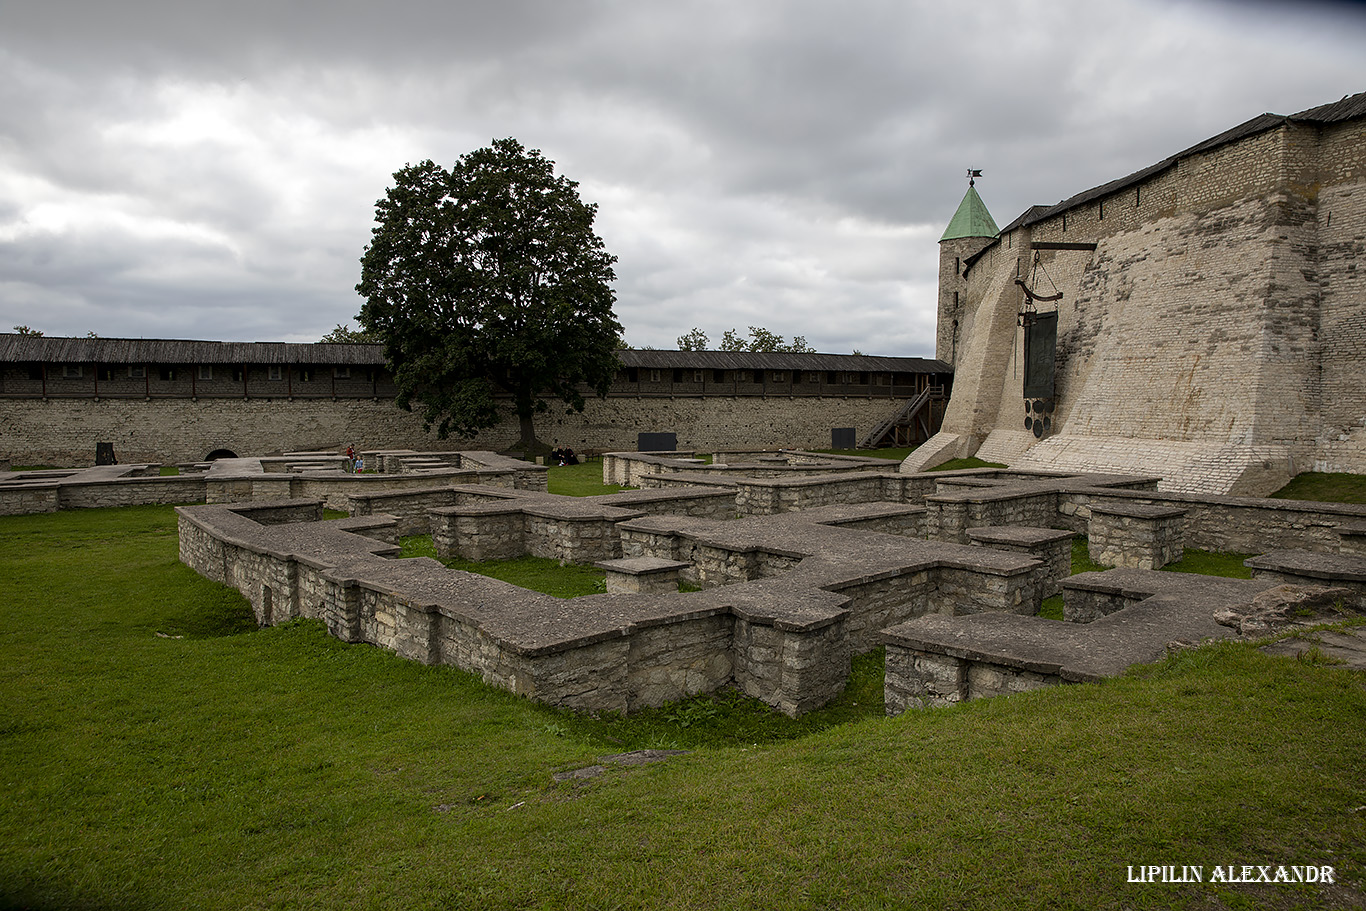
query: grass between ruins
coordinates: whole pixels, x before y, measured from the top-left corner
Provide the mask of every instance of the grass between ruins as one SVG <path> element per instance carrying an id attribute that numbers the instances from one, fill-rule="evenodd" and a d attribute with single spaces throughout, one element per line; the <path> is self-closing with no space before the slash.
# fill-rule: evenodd
<path id="1" fill-rule="evenodd" d="M 514 697 L 452 669 L 421 666 L 372 647 L 340 644 L 313 621 L 257 630 L 241 597 L 178 564 L 173 511 L 153 507 L 0 518 L 0 588 L 6 608 L 0 629 L 0 907 L 83 908 L 888 908 L 892 907 L 1059 908 L 1357 907 L 1366 902 L 1366 688 L 1359 673 L 1264 655 L 1248 646 L 1227 644 L 1188 651 L 1099 686 L 1063 687 L 890 718 L 851 714 L 717 736 L 735 699 L 695 700 L 629 719 L 577 717 Z M 1128 865 L 1330 864 L 1345 886 L 1136 885 L 1126 882 Z M 607 753 L 675 745 L 693 752 L 653 765 L 626 767 L 600 761 Z M 880 701 L 880 673 L 856 672 L 848 701 Z M 601 764 L 607 770 L 596 778 L 555 783 L 553 773 Z"/>
<path id="2" fill-rule="evenodd" d="M 568 496 L 592 496 L 619 492 L 625 488 L 619 485 L 607 485 L 602 482 L 603 466 L 600 460 L 582 462 L 573 466 L 554 466 L 547 469 L 547 484 L 549 493 Z"/>
<path id="3" fill-rule="evenodd" d="M 1181 572 L 1249 579 L 1252 571 L 1243 564 L 1250 554 L 1218 553 L 1186 547 L 1182 559 L 1163 567 L 1164 571 Z M 1107 570 L 1113 568 L 1094 562 L 1090 557 L 1087 539 L 1084 535 L 1076 535 L 1072 542 L 1072 575 L 1088 572 Z M 1042 600 L 1039 615 L 1048 619 L 1063 620 L 1064 599 L 1061 594 Z"/>
<path id="4" fill-rule="evenodd" d="M 551 559 L 529 556 L 506 560 L 471 561 L 460 558 L 438 558 L 430 535 L 418 535 L 401 538 L 402 557 L 427 557 L 438 560 L 449 568 L 489 576 L 523 588 L 562 598 L 573 598 L 605 591 L 605 572 L 592 566 L 562 565 Z"/>
<path id="5" fill-rule="evenodd" d="M 1366 504 L 1366 475 L 1335 473 L 1306 472 L 1297 476 L 1282 489 L 1270 495 L 1274 498 L 1315 500 L 1319 501 Z"/>

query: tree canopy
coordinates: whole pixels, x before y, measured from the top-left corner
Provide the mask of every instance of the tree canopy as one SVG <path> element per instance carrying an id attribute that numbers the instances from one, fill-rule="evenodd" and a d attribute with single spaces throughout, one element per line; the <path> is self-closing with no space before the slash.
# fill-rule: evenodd
<path id="1" fill-rule="evenodd" d="M 427 428 L 436 427 L 439 436 L 472 435 L 496 425 L 500 418 L 497 390 L 511 394 L 524 446 L 534 445 L 533 414 L 549 410 L 548 398 L 557 398 L 578 411 L 584 408 L 584 387 L 604 397 L 618 367 L 616 351 L 622 329 L 613 312 L 614 258 L 592 228 L 598 206 L 581 201 L 575 182 L 554 173 L 554 163 L 510 137 L 462 156 L 449 171 L 429 160 L 396 171 L 394 185 L 376 205 L 376 226 L 363 256 L 359 292 L 366 300 L 358 317 L 362 330 L 383 345 L 398 389 L 398 405 L 419 412 Z"/>
<path id="2" fill-rule="evenodd" d="M 718 350 L 727 351 L 810 353 L 815 350 L 808 346 L 804 336 L 795 336 L 790 344 L 785 342 L 785 338 L 764 328 L 751 326 L 748 337 L 739 335 L 734 329 L 726 330 Z M 708 335 L 697 327 L 683 336 L 677 338 L 678 349 L 691 351 L 708 350 L 709 340 Z"/>
<path id="3" fill-rule="evenodd" d="M 378 341 L 371 333 L 363 329 L 352 329 L 349 324 L 339 324 L 320 339 L 320 343 L 343 343 L 348 344 L 377 343 Z"/>

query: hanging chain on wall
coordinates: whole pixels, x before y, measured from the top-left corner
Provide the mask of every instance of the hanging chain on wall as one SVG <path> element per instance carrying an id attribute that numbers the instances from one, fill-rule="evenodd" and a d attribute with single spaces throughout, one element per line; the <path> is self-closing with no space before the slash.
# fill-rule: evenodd
<path id="1" fill-rule="evenodd" d="M 1039 318 L 1036 303 L 1051 303 L 1061 300 L 1063 296 L 1042 263 L 1039 252 L 1035 250 L 1033 258 L 1029 283 L 1016 277 L 1015 283 L 1020 286 L 1022 293 L 1021 308 L 1017 318 L 1018 325 L 1025 329 L 1027 345 L 1030 329 Z M 1024 398 L 1025 414 L 1024 425 L 1038 440 L 1051 433 L 1053 425 L 1053 415 L 1056 408 L 1056 397 Z M 1041 294 L 1034 290 L 1040 288 L 1040 272 L 1052 290 L 1052 294 Z"/>
<path id="2" fill-rule="evenodd" d="M 1057 288 L 1046 269 L 1041 262 L 1039 251 L 1034 251 L 1029 284 L 1017 277 L 1014 281 L 1022 290 L 1023 298 L 1017 321 L 1019 326 L 1026 327 L 1032 324 L 1037 312 L 1035 304 L 1060 301 L 1063 295 Z M 1054 293 L 1050 295 L 1040 295 L 1030 287 L 1038 288 L 1038 276 L 1041 271 Z"/>

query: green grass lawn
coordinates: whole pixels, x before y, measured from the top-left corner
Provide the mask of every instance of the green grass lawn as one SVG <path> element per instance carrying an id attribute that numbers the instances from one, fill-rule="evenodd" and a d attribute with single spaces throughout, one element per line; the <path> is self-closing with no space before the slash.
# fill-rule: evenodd
<path id="1" fill-rule="evenodd" d="M 1312 500 L 1317 501 L 1362 504 L 1366 504 L 1366 475 L 1335 473 L 1306 472 L 1297 476 L 1288 484 L 1270 496 L 1274 498 Z"/>
<path id="2" fill-rule="evenodd" d="M 547 469 L 547 483 L 549 493 L 570 496 L 591 496 L 618 492 L 625 488 L 618 485 L 606 485 L 602 483 L 603 462 L 599 459 L 572 466 L 553 466 Z"/>
<path id="3" fill-rule="evenodd" d="M 1165 571 L 1181 572 L 1249 579 L 1252 575 L 1251 570 L 1243 564 L 1252 554 L 1220 553 L 1186 548 L 1182 559 L 1161 568 Z M 1112 568 L 1095 562 L 1090 558 L 1087 538 L 1083 535 L 1075 535 L 1072 542 L 1071 574 L 1106 570 Z M 1062 620 L 1064 603 L 1062 594 L 1042 600 L 1039 615 L 1051 619 Z"/>
<path id="4" fill-rule="evenodd" d="M 449 568 L 489 576 L 523 588 L 562 598 L 571 598 L 605 592 L 605 571 L 591 566 L 570 564 L 562 565 L 555 560 L 527 555 L 509 560 L 472 561 L 461 558 L 438 558 L 430 534 L 400 538 L 401 557 L 427 557 L 438 560 Z"/>
<path id="5" fill-rule="evenodd" d="M 731 696 L 692 700 L 627 719 L 575 717 L 487 687 L 457 670 L 420 666 L 373 647 L 341 644 L 310 620 L 257 631 L 241 597 L 177 563 L 173 511 L 157 506 L 0 519 L 0 908 L 83 909 L 489 908 L 952 908 L 970 909 L 1347 908 L 1366 904 L 1366 687 L 1360 674 L 1262 654 L 1242 644 L 1198 649 L 1101 685 L 1061 687 L 887 718 L 880 716 L 880 659 L 860 663 L 842 705 L 796 722 Z M 1342 887 L 1128 884 L 1128 865 L 1333 864 Z M 551 775 L 596 764 L 606 754 L 646 746 L 675 746 L 692 751 L 661 764 L 608 768 L 600 777 L 556 783 Z"/>

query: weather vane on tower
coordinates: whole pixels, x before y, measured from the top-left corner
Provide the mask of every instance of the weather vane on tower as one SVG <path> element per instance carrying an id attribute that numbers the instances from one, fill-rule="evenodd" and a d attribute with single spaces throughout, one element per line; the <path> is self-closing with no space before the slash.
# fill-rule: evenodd
<path id="1" fill-rule="evenodd" d="M 982 176 L 982 170 L 969 168 L 967 171 L 967 176 L 969 180 L 969 186 L 971 187 L 975 186 L 975 179 Z"/>

